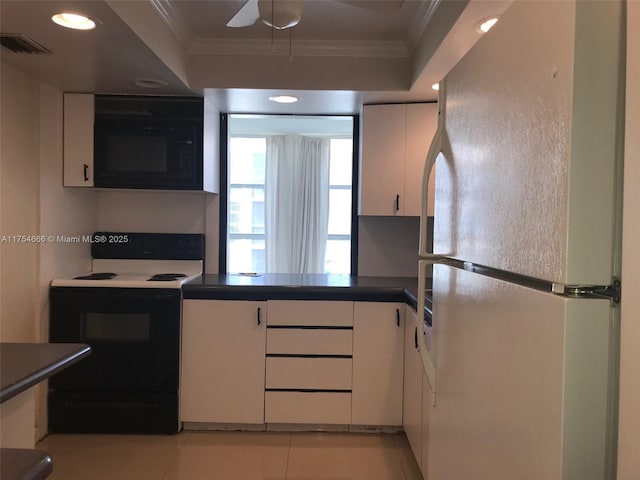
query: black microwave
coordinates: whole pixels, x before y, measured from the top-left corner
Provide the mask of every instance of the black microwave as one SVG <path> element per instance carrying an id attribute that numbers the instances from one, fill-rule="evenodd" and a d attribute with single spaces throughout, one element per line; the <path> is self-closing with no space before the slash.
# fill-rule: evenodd
<path id="1" fill-rule="evenodd" d="M 204 100 L 199 97 L 172 97 L 95 95 L 94 147 L 94 187 L 110 188 L 159 189 L 180 190 L 199 190 L 203 188 L 203 134 Z"/>

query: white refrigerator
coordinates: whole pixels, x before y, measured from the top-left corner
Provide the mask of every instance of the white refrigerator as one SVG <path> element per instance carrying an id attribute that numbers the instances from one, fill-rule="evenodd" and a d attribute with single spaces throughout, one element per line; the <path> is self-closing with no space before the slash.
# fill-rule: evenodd
<path id="1" fill-rule="evenodd" d="M 429 402 L 426 457 L 422 459 L 423 476 L 429 480 L 600 480 L 615 478 L 615 472 L 620 252 L 621 172 L 621 130 L 624 82 L 624 3 L 614 1 L 585 1 L 513 2 L 493 29 L 483 37 L 442 81 L 439 100 L 439 125 L 426 163 L 420 248 L 419 291 L 423 292 L 429 265 L 433 264 L 433 322 L 429 349 L 422 334 L 420 350 L 431 395 Z M 433 253 L 426 251 L 426 181 L 434 161 L 437 169 Z M 419 295 L 419 312 L 425 300 Z M 420 333 L 425 323 L 418 321 Z"/>

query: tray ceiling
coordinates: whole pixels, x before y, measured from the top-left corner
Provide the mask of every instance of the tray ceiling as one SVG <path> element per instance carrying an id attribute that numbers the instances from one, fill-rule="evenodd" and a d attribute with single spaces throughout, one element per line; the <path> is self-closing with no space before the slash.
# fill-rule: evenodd
<path id="1" fill-rule="evenodd" d="M 0 32 L 25 34 L 53 52 L 49 55 L 31 55 L 17 54 L 0 47 L 0 60 L 23 70 L 65 91 L 160 94 L 206 94 L 222 111 L 260 113 L 357 113 L 363 103 L 434 100 L 437 96 L 431 88 L 481 36 L 473 30 L 473 23 L 489 14 L 502 12 L 510 2 L 483 0 L 303 0 L 302 21 L 292 29 L 277 31 L 260 22 L 248 27 L 228 28 L 226 24 L 244 4 L 244 0 L 1 0 L 0 5 Z M 51 23 L 50 16 L 64 9 L 84 13 L 99 21 L 98 29 L 90 32 L 69 31 Z M 285 107 L 266 101 L 267 96 L 282 92 L 294 92 L 302 99 L 297 105 Z M 155 90 L 135 86 L 136 79 L 159 79 L 168 84 Z"/>

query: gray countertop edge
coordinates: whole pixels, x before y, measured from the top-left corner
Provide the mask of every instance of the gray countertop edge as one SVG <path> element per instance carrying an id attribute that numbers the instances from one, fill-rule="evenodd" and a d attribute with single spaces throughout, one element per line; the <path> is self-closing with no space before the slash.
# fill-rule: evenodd
<path id="1" fill-rule="evenodd" d="M 408 304 L 415 309 L 417 305 L 417 279 L 398 277 L 364 277 L 334 276 L 304 275 L 297 275 L 290 278 L 284 275 L 263 276 L 244 279 L 245 284 L 237 284 L 238 277 L 230 275 L 205 275 L 182 286 L 184 299 L 237 300 L 256 301 L 279 300 L 371 301 L 376 302 L 399 302 Z M 293 279 L 302 281 L 298 284 L 287 281 Z M 430 304 L 428 309 L 430 314 Z"/>
<path id="2" fill-rule="evenodd" d="M 0 343 L 0 358 L 3 364 L 0 391 L 0 404 L 12 398 L 38 383 L 46 379 L 90 354 L 91 348 L 85 344 L 49 344 L 27 343 Z M 24 368 L 26 362 L 30 362 L 29 369 Z M 22 370 L 16 373 L 12 370 Z M 20 366 L 15 369 L 16 364 Z"/>
<path id="3" fill-rule="evenodd" d="M 188 299 L 215 299 L 264 301 L 269 300 L 336 300 L 359 301 L 404 302 L 411 301 L 415 302 L 416 292 L 402 287 L 382 287 L 378 288 L 366 287 L 360 287 L 286 286 L 196 286 L 183 289 L 183 298 Z"/>
<path id="4" fill-rule="evenodd" d="M 39 480 L 48 477 L 52 472 L 53 468 L 52 459 L 46 452 L 38 450 L 32 449 L 0 448 L 0 475 L 3 480 Z"/>

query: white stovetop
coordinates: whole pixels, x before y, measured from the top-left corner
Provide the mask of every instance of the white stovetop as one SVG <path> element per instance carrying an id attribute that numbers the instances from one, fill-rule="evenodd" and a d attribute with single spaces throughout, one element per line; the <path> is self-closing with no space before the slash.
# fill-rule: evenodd
<path id="1" fill-rule="evenodd" d="M 182 284 L 202 274 L 203 261 L 199 260 L 131 260 L 127 259 L 117 260 L 94 259 L 91 272 L 82 272 L 67 278 L 52 279 L 51 286 L 58 287 L 100 287 L 123 288 L 180 288 Z M 188 276 L 170 281 L 148 281 L 151 276 L 164 273 L 182 273 Z M 105 272 L 116 273 L 115 278 L 104 280 L 77 279 L 74 277 L 90 275 L 92 273 L 107 273 Z"/>

